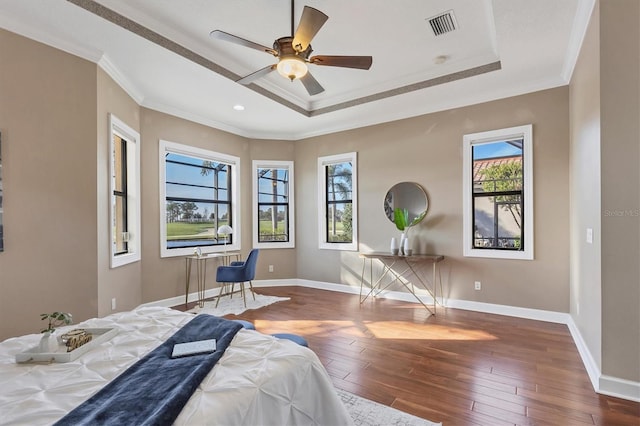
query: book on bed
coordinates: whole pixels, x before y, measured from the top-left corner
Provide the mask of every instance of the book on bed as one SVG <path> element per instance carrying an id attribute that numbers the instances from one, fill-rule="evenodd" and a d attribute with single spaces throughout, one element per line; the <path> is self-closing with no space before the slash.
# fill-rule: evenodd
<path id="1" fill-rule="evenodd" d="M 205 340 L 201 340 L 195 341 L 176 344 L 174 345 L 171 357 L 174 358 L 202 354 L 215 352 L 216 348 L 216 339 L 207 339 Z"/>

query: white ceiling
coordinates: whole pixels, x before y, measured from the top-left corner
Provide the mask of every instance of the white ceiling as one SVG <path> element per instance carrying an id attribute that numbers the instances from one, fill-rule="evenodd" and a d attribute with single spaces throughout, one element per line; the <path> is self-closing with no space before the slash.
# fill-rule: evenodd
<path id="1" fill-rule="evenodd" d="M 291 0 L 2 0 L 0 4 L 0 27 L 96 62 L 143 106 L 251 138 L 295 140 L 370 125 L 564 85 L 569 81 L 595 0 L 316 0 L 296 1 L 294 19 L 296 26 L 305 4 L 320 10 L 330 17 L 312 41 L 314 55 L 371 55 L 374 63 L 369 71 L 310 65 L 310 71 L 326 91 L 310 97 L 299 81 L 291 82 L 273 72 L 247 87 L 233 81 L 277 61 L 268 54 L 209 37 L 215 28 L 270 47 L 275 39 L 291 34 Z M 452 9 L 459 29 L 436 38 L 427 19 Z M 111 9 L 112 22 L 101 17 L 98 5 Z M 246 110 L 238 112 L 231 107 L 241 103 Z M 447 61 L 438 65 L 435 58 L 445 55 Z"/>

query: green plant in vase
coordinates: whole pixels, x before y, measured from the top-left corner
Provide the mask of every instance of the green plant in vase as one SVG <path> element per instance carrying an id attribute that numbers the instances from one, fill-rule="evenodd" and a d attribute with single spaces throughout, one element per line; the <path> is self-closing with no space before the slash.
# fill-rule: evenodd
<path id="1" fill-rule="evenodd" d="M 68 313 L 60 312 L 55 312 L 47 314 L 40 314 L 42 320 L 48 320 L 47 328 L 43 329 L 40 333 L 52 333 L 59 326 L 71 324 L 72 320 L 72 314 Z"/>
<path id="2" fill-rule="evenodd" d="M 408 235 L 409 229 L 419 223 L 426 216 L 426 211 L 424 211 L 410 222 L 409 221 L 409 211 L 405 208 L 394 208 L 394 222 L 398 230 L 402 232 L 400 244 L 400 250 L 406 255 L 410 254 L 408 247 Z M 405 245 L 405 240 L 407 242 Z"/>

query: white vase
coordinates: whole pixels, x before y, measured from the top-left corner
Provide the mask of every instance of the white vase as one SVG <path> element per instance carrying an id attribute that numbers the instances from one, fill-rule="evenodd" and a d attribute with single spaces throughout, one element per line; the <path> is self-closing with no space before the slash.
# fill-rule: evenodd
<path id="1" fill-rule="evenodd" d="M 403 247 L 403 252 L 405 256 L 409 256 L 412 255 L 412 250 L 410 246 L 410 243 L 409 238 L 405 238 L 404 240 Z"/>
<path id="2" fill-rule="evenodd" d="M 55 352 L 58 346 L 57 338 L 53 332 L 43 332 L 40 340 L 38 348 L 39 352 L 46 353 Z"/>
<path id="3" fill-rule="evenodd" d="M 406 237 L 405 236 L 405 232 L 401 233 L 400 240 L 399 248 L 400 254 L 404 254 L 404 246 Z"/>
<path id="4" fill-rule="evenodd" d="M 396 240 L 394 236 L 393 238 L 392 236 L 390 246 L 390 250 L 393 255 L 397 255 L 399 251 L 399 248 Z"/>

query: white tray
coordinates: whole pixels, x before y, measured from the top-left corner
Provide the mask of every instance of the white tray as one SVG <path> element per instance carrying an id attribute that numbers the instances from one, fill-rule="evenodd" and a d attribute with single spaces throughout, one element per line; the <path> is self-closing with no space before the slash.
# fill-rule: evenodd
<path id="1" fill-rule="evenodd" d="M 37 345 L 24 352 L 15 355 L 16 363 L 23 363 L 36 362 L 40 363 L 53 362 L 63 363 L 73 361 L 83 354 L 90 350 L 94 347 L 110 339 L 117 334 L 118 330 L 115 328 L 85 328 L 83 329 L 94 336 L 91 341 L 77 348 L 70 352 L 67 352 L 67 347 L 63 344 L 59 344 L 58 349 L 52 352 L 39 352 Z"/>

